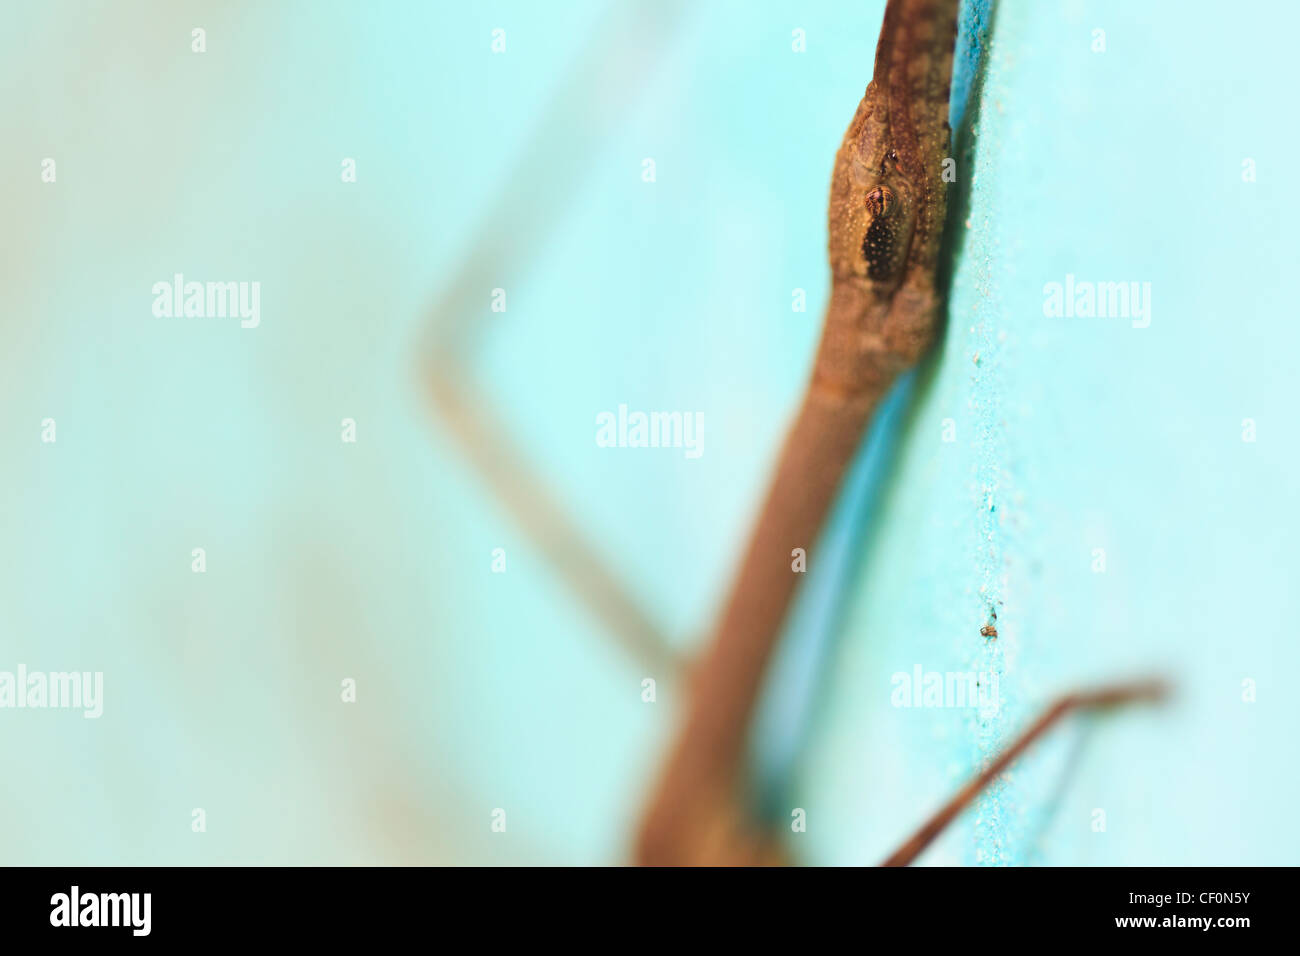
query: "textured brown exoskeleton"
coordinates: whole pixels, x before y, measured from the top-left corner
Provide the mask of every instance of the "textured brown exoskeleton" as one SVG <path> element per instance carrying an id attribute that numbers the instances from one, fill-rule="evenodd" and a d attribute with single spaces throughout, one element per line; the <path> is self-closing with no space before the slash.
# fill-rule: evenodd
<path id="1" fill-rule="evenodd" d="M 898 375 L 916 364 L 937 336 L 942 298 L 936 279 L 946 209 L 943 167 L 949 148 L 948 104 L 959 0 L 889 0 L 879 41 L 873 77 L 840 146 L 832 177 L 829 212 L 831 296 L 809 386 L 783 449 L 773 481 L 722 615 L 695 673 L 689 710 L 643 822 L 636 854 L 643 864 L 734 864 L 778 861 L 777 853 L 748 813 L 741 784 L 744 743 L 761 681 L 798 579 L 788 563 L 792 548 L 809 548 L 817 537 L 847 467 L 860 444 L 870 416 Z"/>

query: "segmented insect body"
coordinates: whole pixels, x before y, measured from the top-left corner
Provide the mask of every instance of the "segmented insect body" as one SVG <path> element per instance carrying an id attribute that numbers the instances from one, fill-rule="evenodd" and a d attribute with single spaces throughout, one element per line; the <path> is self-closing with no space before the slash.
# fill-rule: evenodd
<path id="1" fill-rule="evenodd" d="M 695 671 L 696 692 L 641 828 L 637 856 L 644 863 L 738 863 L 771 858 L 766 839 L 741 796 L 745 738 L 765 670 L 799 578 L 789 568 L 790 549 L 814 543 L 875 408 L 899 373 L 917 362 L 936 336 L 942 298 L 935 279 L 945 208 L 941 166 L 948 149 L 947 113 L 958 0 L 889 0 L 877 52 L 874 75 L 841 144 L 832 176 L 829 216 L 830 301 L 809 387 L 784 445 L 770 489 L 710 643 Z"/>

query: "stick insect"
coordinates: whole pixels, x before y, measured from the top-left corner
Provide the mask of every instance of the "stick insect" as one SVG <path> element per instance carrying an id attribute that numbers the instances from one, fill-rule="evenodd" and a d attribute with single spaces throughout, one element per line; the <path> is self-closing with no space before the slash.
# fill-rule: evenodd
<path id="1" fill-rule="evenodd" d="M 788 560 L 790 549 L 815 540 L 874 412 L 895 380 L 925 357 L 941 330 L 944 296 L 939 277 L 947 204 L 944 162 L 950 157 L 949 98 L 960 0 L 888 0 L 872 77 L 836 155 L 829 202 L 829 256 L 833 286 L 813 371 L 726 602 L 701 658 L 692 668 L 691 702 L 648 804 L 636 838 L 635 861 L 645 864 L 756 864 L 785 862 L 779 846 L 750 813 L 743 784 L 744 745 L 765 671 L 797 585 Z M 595 612 L 621 635 L 631 652 L 663 669 L 673 658 L 648 616 L 603 568 L 596 548 L 586 542 L 534 476 L 519 480 L 528 470 L 445 358 L 426 368 L 425 380 L 435 409 L 497 494 Z M 974 797 L 1029 745 L 1070 712 L 1159 698 L 1164 688 L 1154 681 L 1066 695 L 1057 702 L 884 862 L 889 865 L 909 864 Z M 574 74 L 578 86 L 599 76 L 620 48 L 616 41 Z M 652 48 L 662 36 L 634 17 L 625 34 Z M 512 221 L 510 233 L 519 244 L 544 227 L 540 212 L 534 222 Z M 545 129 L 562 127 L 564 96 Z M 481 255 L 501 253 L 494 239 L 484 239 Z M 583 125 L 592 138 L 602 120 L 598 114 Z M 524 153 L 534 160 L 548 148 L 544 141 Z"/>

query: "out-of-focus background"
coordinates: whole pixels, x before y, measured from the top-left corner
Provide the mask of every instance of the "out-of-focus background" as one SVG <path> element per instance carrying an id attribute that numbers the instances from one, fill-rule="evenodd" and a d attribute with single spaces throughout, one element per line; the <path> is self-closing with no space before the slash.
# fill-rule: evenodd
<path id="1" fill-rule="evenodd" d="M 869 77 L 884 2 L 86 3 L 7 4 L 0 39 L 6 125 L 0 175 L 0 670 L 103 671 L 103 712 L 0 709 L 0 860 L 25 864 L 621 863 L 686 686 L 655 638 L 684 659 L 706 634 L 752 520 L 815 347 L 826 292 L 825 207 L 832 156 Z M 966 2 L 954 110 L 973 118 L 974 148 L 957 169 L 969 199 L 943 345 L 886 409 L 824 542 L 809 551 L 809 581 L 771 679 L 753 746 L 767 808 L 799 862 L 875 863 L 1061 690 L 1137 674 L 1163 673 L 1178 686 L 1170 705 L 1071 721 L 1011 770 L 921 858 L 927 864 L 1295 863 L 1300 845 L 1295 757 L 1297 467 L 1294 191 L 1290 77 L 1300 7 L 1274 2 L 1063 2 Z M 261 320 L 155 317 L 151 287 L 179 272 L 191 280 L 260 282 Z M 598 447 L 595 418 L 619 407 L 701 413 L 703 451 Z M 1045 284 L 1150 282 L 1150 322 L 1044 315 Z M 998 708 L 895 707 L 896 673 L 996 675 Z M 792 808 L 806 811 L 807 832 L 789 832 Z"/>

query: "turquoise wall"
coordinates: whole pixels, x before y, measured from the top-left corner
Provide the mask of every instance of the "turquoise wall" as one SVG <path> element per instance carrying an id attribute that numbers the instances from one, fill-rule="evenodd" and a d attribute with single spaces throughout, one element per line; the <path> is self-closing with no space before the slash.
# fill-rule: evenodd
<path id="1" fill-rule="evenodd" d="M 428 400 L 420 370 L 431 354 L 457 367 L 536 474 L 660 631 L 682 653 L 699 646 L 731 574 L 810 363 L 826 295 L 825 204 L 832 156 L 868 77 L 884 3 L 140 3 L 49 2 L 5 11 L 0 70 L 7 105 L 0 337 L 0 668 L 104 671 L 104 714 L 0 709 L 0 858 L 13 863 L 618 862 L 684 698 L 680 678 L 630 657 L 484 481 Z M 874 863 L 1056 693 L 1080 684 L 1157 671 L 1177 682 L 1171 705 L 1069 724 L 1009 773 L 922 858 L 925 863 L 1285 863 L 1297 858 L 1295 728 L 1284 675 L 1295 672 L 1295 454 L 1290 157 L 1288 54 L 1300 11 L 1280 2 L 1232 18 L 1208 3 L 1004 3 L 986 39 L 987 8 L 969 3 L 961 71 L 988 66 L 972 97 L 973 159 L 958 166 L 969 204 L 943 345 L 888 405 L 825 540 L 810 550 L 810 579 L 768 691 L 754 749 L 767 809 L 780 821 L 801 806 L 809 826 L 790 846 L 807 863 Z M 261 282 L 261 325 L 154 317 L 150 287 L 171 275 Z M 704 453 L 596 447 L 594 418 L 619 406 L 701 412 Z M 1044 316 L 1045 283 L 1149 281 L 1151 322 Z M 893 707 L 892 675 L 915 669 L 997 674 L 998 710 Z M 357 421 L 356 444 L 340 441 L 341 419 Z M 191 572 L 192 548 L 206 548 L 207 572 Z M 44 418 L 57 419 L 57 443 L 40 441 Z M 42 159 L 57 159 L 57 181 L 41 182 Z M 356 159 L 357 182 L 340 181 L 343 158 Z M 493 809 L 508 811 L 507 832 L 491 832 Z M 491 311 L 492 288 L 507 290 L 507 311 Z M 979 635 L 995 606 L 998 639 Z"/>

